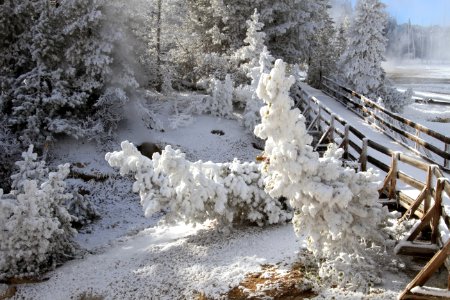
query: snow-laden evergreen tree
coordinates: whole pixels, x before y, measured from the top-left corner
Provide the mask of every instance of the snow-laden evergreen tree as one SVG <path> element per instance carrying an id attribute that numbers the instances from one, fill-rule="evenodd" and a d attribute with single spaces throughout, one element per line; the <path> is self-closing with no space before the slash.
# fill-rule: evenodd
<path id="1" fill-rule="evenodd" d="M 269 52 L 264 44 L 266 34 L 261 31 L 265 24 L 259 22 L 259 14 L 256 9 L 250 20 L 247 20 L 247 25 L 248 27 L 245 40 L 246 45 L 236 51 L 234 58 L 245 63 L 240 65 L 240 70 L 244 73 L 247 78 L 251 80 L 250 85 L 243 84 L 236 89 L 235 94 L 238 98 L 237 101 L 244 107 L 243 118 L 243 125 L 252 133 L 254 129 L 254 126 L 260 122 L 259 110 L 263 105 L 256 95 L 256 90 L 261 74 L 270 70 L 272 66 L 274 59 Z"/>
<path id="2" fill-rule="evenodd" d="M 329 14 L 329 5 L 328 0 L 319 2 L 316 4 L 320 4 L 315 12 L 315 15 L 320 15 L 320 18 L 316 18 L 318 27 L 315 33 L 310 38 L 310 46 L 308 57 L 308 65 L 307 82 L 314 87 L 320 87 L 323 78 L 335 72 L 336 50 L 334 42 L 334 37 L 335 33 L 334 24 Z"/>
<path id="3" fill-rule="evenodd" d="M 34 276 L 53 268 L 73 256 L 77 249 L 72 239 L 76 232 L 71 227 L 72 216 L 66 210 L 64 203 L 72 197 L 71 193 L 67 193 L 65 179 L 69 173 L 69 164 L 60 165 L 57 172 L 48 172 L 44 163 L 36 161 L 36 154 L 32 152 L 32 147 L 22 154 L 24 160 L 16 163 L 20 168 L 19 173 L 13 176 L 14 181 L 13 190 L 8 194 L 2 194 L 4 190 L 0 189 L 0 235 L 0 279 L 24 276 Z"/>
<path id="4" fill-rule="evenodd" d="M 250 20 L 246 21 L 248 28 L 247 27 L 246 37 L 244 40 L 245 45 L 237 50 L 235 54 L 235 57 L 238 62 L 240 62 L 240 67 L 245 75 L 246 75 L 250 72 L 252 68 L 259 66 L 259 60 L 260 54 L 263 50 L 265 46 L 265 38 L 266 34 L 262 30 L 264 24 L 259 21 L 260 15 L 255 8 L 255 11 Z"/>
<path id="5" fill-rule="evenodd" d="M 246 32 L 246 22 L 257 8 L 260 15 L 258 22 L 263 23 L 266 36 L 266 45 L 274 57 L 282 57 L 292 63 L 296 63 L 300 61 L 307 61 L 312 52 L 311 45 L 314 35 L 324 27 L 325 22 L 322 16 L 322 8 L 327 6 L 328 0 L 310 1 L 289 0 L 285 1 L 277 1 L 257 0 L 250 3 L 236 0 L 223 0 L 219 1 L 205 0 L 203 1 L 188 1 L 189 15 L 188 27 L 190 27 L 192 33 L 189 37 L 189 44 L 181 49 L 188 49 L 194 59 L 202 62 L 196 73 L 203 75 L 207 74 L 206 64 L 211 62 L 204 60 L 198 60 L 208 53 L 214 53 L 216 60 L 220 57 L 225 59 L 225 66 L 235 51 L 243 46 Z M 225 68 L 222 64 L 220 73 L 224 78 L 224 71 L 234 73 L 229 65 Z M 214 71 L 219 66 L 216 62 L 209 71 Z"/>
<path id="6" fill-rule="evenodd" d="M 207 111 L 214 115 L 221 117 L 225 117 L 229 118 L 232 117 L 233 109 L 232 99 L 233 97 L 233 82 L 231 78 L 228 74 L 223 82 L 217 79 L 211 79 L 210 89 L 211 95 L 210 100 L 208 104 Z"/>
<path id="7" fill-rule="evenodd" d="M 285 76 L 285 63 L 278 59 L 270 74 L 263 74 L 258 87 L 258 95 L 266 105 L 261 110 L 261 124 L 255 128 L 255 134 L 266 141 L 264 152 L 265 160 L 264 172 L 265 190 L 274 198 L 282 196 L 287 198 L 294 210 L 293 224 L 296 232 L 307 235 L 308 247 L 316 257 L 325 259 L 320 265 L 320 275 L 342 284 L 349 284 L 354 288 L 380 282 L 379 268 L 373 258 L 385 249 L 380 247 L 385 243 L 385 237 L 380 230 L 387 217 L 387 210 L 378 203 L 378 195 L 376 179 L 372 172 L 357 172 L 353 169 L 343 167 L 340 159 L 344 151 L 332 145 L 322 159 L 310 144 L 313 140 L 306 130 L 305 119 L 297 108 L 293 109 L 293 101 L 289 96 L 289 90 L 295 78 Z"/>
<path id="8" fill-rule="evenodd" d="M 354 19 L 349 28 L 348 35 L 347 47 L 340 60 L 340 70 L 344 76 L 345 83 L 358 92 L 369 97 L 376 96 L 381 92 L 384 83 L 385 73 L 381 65 L 384 60 L 387 42 L 384 31 L 387 21 L 387 16 L 385 10 L 385 5 L 379 0 L 358 0 Z"/>
<path id="9" fill-rule="evenodd" d="M 335 39 L 335 48 L 336 54 L 338 58 L 342 56 L 347 47 L 347 43 L 348 29 L 350 25 L 350 19 L 346 17 L 346 18 L 343 19 L 342 23 L 339 24 L 335 34 L 336 34 Z"/>
<path id="10" fill-rule="evenodd" d="M 20 160 L 20 145 L 16 137 L 7 126 L 7 121 L 5 116 L 0 112 L 0 187 L 2 187 L 4 192 L 8 193 L 10 190 L 12 181 L 10 177 L 12 173 L 14 165 L 14 162 Z"/>
<path id="11" fill-rule="evenodd" d="M 1 45 L 2 78 L 1 107 L 11 127 L 21 138 L 24 145 L 32 142 L 40 148 L 57 134 L 64 134 L 76 137 L 85 136 L 97 136 L 103 132 L 112 132 L 115 126 L 124 116 L 123 107 L 135 94 L 139 84 L 134 71 L 137 66 L 130 55 L 134 44 L 134 31 L 128 28 L 127 18 L 123 12 L 128 10 L 126 4 L 117 1 L 103 1 L 67 0 L 54 7 L 47 1 L 34 1 L 26 0 L 17 5 L 9 1 L 0 4 L 0 14 L 5 15 L 12 12 L 12 17 L 4 16 L 14 25 L 4 30 L 11 30 Z"/>
<path id="12" fill-rule="evenodd" d="M 0 3 L 0 92 L 0 105 L 3 111 L 11 112 L 11 100 L 9 95 L 13 89 L 12 86 L 15 79 L 24 72 L 28 71 L 33 67 L 30 62 L 30 58 L 31 54 L 27 45 L 31 42 L 32 36 L 30 29 L 32 23 L 39 15 L 42 9 L 41 1 L 36 1 L 26 0 L 18 2 L 16 1 L 7 0 Z"/>
<path id="13" fill-rule="evenodd" d="M 72 85 L 92 117 L 105 130 L 113 131 L 115 124 L 124 117 L 121 108 L 128 101 L 131 94 L 139 85 L 137 81 L 128 55 L 130 51 L 127 34 L 124 25 L 124 20 L 120 12 L 126 9 L 125 5 L 115 1 L 104 1 L 70 0 L 64 2 L 65 5 L 59 8 L 63 18 L 67 21 L 63 29 L 66 39 L 69 45 L 64 54 L 70 66 L 67 71 Z"/>
<path id="14" fill-rule="evenodd" d="M 251 79 L 251 84 L 247 88 L 249 91 L 250 96 L 245 102 L 245 108 L 243 114 L 243 126 L 253 133 L 255 126 L 260 123 L 260 110 L 263 104 L 258 97 L 256 92 L 261 75 L 270 71 L 273 66 L 274 59 L 269 52 L 265 46 L 259 56 L 259 65 L 252 68 L 248 74 Z"/>
<path id="15" fill-rule="evenodd" d="M 309 1 L 287 0 L 289 1 L 271 1 L 267 2 L 261 12 L 265 26 L 265 31 L 267 35 L 266 43 L 269 51 L 276 57 L 281 57 L 291 63 L 296 63 L 299 59 L 302 60 L 303 54 L 302 34 L 305 30 L 309 31 L 311 29 L 302 26 L 302 21 L 309 19 L 309 14 L 303 8 L 303 4 L 308 5 Z"/>
<path id="16" fill-rule="evenodd" d="M 15 174 L 11 176 L 12 182 L 11 188 L 18 191 L 23 190 L 23 185 L 26 180 L 34 180 L 40 184 L 47 178 L 49 170 L 46 166 L 45 161 L 37 161 L 37 153 L 33 152 L 35 146 L 30 145 L 27 151 L 22 154 L 22 160 L 16 162 L 15 164 L 18 168 L 18 170 Z"/>
<path id="17" fill-rule="evenodd" d="M 412 97 L 414 93 L 412 89 L 408 89 L 404 92 L 401 92 L 391 85 L 386 84 L 383 89 L 381 95 L 380 102 L 389 110 L 396 113 L 402 113 L 405 107 L 415 102 Z"/>
<path id="18" fill-rule="evenodd" d="M 112 167 L 120 167 L 120 175 L 134 174 L 135 180 L 133 187 L 134 192 L 139 193 L 146 217 L 163 210 L 168 211 L 164 218 L 168 222 L 181 220 L 187 223 L 200 223 L 206 220 L 217 220 L 219 228 L 237 223 L 246 223 L 251 222 L 259 225 L 283 223 L 291 219 L 291 209 L 281 200 L 272 198 L 264 192 L 263 181 L 261 175 L 260 164 L 245 162 L 241 163 L 237 159 L 230 163 L 194 162 L 187 161 L 184 153 L 167 146 L 162 154 L 154 153 L 151 160 L 140 153 L 133 144 L 126 141 L 121 143 L 122 151 L 107 153 L 105 158 Z"/>

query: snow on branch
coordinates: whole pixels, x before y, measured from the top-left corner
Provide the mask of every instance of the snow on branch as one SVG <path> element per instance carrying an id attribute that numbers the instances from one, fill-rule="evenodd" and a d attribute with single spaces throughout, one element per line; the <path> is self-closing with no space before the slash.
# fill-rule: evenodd
<path id="1" fill-rule="evenodd" d="M 356 172 L 352 169 L 343 167 L 340 159 L 344 151 L 331 144 L 323 159 L 310 146 L 312 139 L 306 131 L 305 119 L 297 108 L 292 109 L 293 102 L 289 95 L 290 86 L 294 83 L 294 78 L 285 76 L 285 63 L 278 59 L 270 74 L 263 74 L 257 90 L 258 96 L 267 104 L 261 110 L 262 123 L 255 128 L 255 135 L 266 140 L 265 151 L 266 161 L 264 166 L 266 191 L 273 197 L 286 196 L 294 210 L 293 224 L 297 233 L 308 235 L 308 247 L 316 257 L 326 259 L 321 265 L 321 275 L 341 284 L 348 284 L 355 288 L 380 281 L 377 266 L 373 260 L 374 256 L 381 251 L 380 247 L 385 241 L 379 227 L 386 221 L 387 211 L 377 201 L 378 195 L 375 175 L 371 172 Z"/>
<path id="2" fill-rule="evenodd" d="M 146 217 L 162 210 L 167 210 L 165 220 L 170 222 L 180 220 L 189 223 L 198 223 L 210 219 L 216 219 L 220 226 L 230 225 L 234 223 L 253 222 L 259 225 L 282 223 L 290 220 L 292 216 L 289 207 L 280 200 L 272 198 L 264 192 L 263 181 L 260 170 L 261 165 L 247 162 L 242 163 L 236 159 L 231 163 L 193 162 L 186 160 L 185 154 L 168 146 L 161 154 L 155 153 L 152 160 L 142 155 L 133 144 L 125 141 L 120 144 L 123 151 L 107 153 L 105 158 L 112 167 L 120 167 L 120 175 L 134 174 L 136 180 L 133 186 L 133 191 L 139 193 Z"/>

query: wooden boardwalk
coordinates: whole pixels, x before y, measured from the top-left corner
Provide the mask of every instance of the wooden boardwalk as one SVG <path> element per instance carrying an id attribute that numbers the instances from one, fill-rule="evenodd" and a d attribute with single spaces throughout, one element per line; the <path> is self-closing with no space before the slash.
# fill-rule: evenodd
<path id="1" fill-rule="evenodd" d="M 410 121 L 405 123 L 390 112 L 376 106 L 368 99 L 329 80 L 323 87 L 329 95 L 301 83 L 297 85 L 298 90 L 294 91 L 294 100 L 306 118 L 309 132 L 315 136 L 315 149 L 319 151 L 329 142 L 333 141 L 345 150 L 344 159 L 358 162 L 358 168 L 363 171 L 370 167 L 378 169 L 384 177 L 379 192 L 382 203 L 402 206 L 406 211 L 398 222 L 414 217 L 419 218 L 420 222 L 409 232 L 404 240 L 399 242 L 395 250 L 397 254 L 421 256 L 433 256 L 430 261 L 399 297 L 399 299 L 450 299 L 450 276 L 448 284 L 449 291 L 424 286 L 426 282 L 439 267 L 445 264 L 449 270 L 450 238 L 450 211 L 445 207 L 450 207 L 450 181 L 443 169 L 447 169 L 450 160 L 449 147 L 450 138 L 431 131 L 420 125 Z M 427 134 L 439 141 L 430 142 L 420 136 Z M 442 141 L 443 151 L 436 145 Z M 439 165 L 430 161 L 440 161 Z"/>

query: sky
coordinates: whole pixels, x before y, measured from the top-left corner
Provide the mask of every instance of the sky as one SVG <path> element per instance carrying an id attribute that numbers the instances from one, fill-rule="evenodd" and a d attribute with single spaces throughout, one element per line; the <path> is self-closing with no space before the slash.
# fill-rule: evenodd
<path id="1" fill-rule="evenodd" d="M 421 25 L 450 25 L 450 0 L 382 0 L 387 6 L 387 11 L 396 18 L 399 24 L 406 23 L 411 19 L 411 23 Z M 352 0 L 353 4 L 358 0 Z"/>

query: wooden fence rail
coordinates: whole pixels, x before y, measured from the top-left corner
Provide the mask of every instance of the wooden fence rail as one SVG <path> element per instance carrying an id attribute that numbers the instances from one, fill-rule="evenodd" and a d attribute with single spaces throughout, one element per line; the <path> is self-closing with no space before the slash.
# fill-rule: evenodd
<path id="1" fill-rule="evenodd" d="M 359 162 L 359 169 L 364 172 L 371 165 L 387 174 L 378 192 L 387 198 L 382 202 L 398 204 L 406 209 L 406 210 L 399 222 L 415 216 L 421 219 L 407 236 L 404 241 L 400 241 L 396 249 L 396 253 L 410 255 L 432 255 L 438 251 L 431 261 L 424 268 L 399 297 L 401 299 L 428 299 L 427 289 L 423 286 L 433 272 L 447 260 L 449 248 L 449 231 L 450 218 L 443 206 L 443 199 L 450 199 L 450 183 L 438 165 L 428 163 L 392 150 L 370 139 L 343 119 L 335 114 L 315 97 L 310 95 L 298 85 L 298 90 L 294 94 L 295 102 L 309 123 L 308 130 L 314 129 L 323 133 L 317 141 L 316 148 L 323 142 L 327 141 L 334 142 L 344 149 L 344 158 Z M 431 237 L 426 246 L 416 242 L 418 236 L 426 227 L 431 229 Z M 420 171 L 426 175 L 423 181 L 416 178 Z M 419 124 L 413 123 L 420 132 L 426 132 Z M 354 107 L 362 107 L 357 102 Z M 415 294 L 410 290 L 419 291 Z M 450 276 L 448 286 L 450 287 Z"/>
<path id="2" fill-rule="evenodd" d="M 438 165 L 446 171 L 450 171 L 450 137 L 444 135 L 430 129 L 422 125 L 400 116 L 388 110 L 364 96 L 353 91 L 329 78 L 324 78 L 322 85 L 323 91 L 333 97 L 359 116 L 365 119 L 368 123 L 373 124 L 380 128 L 389 137 L 398 142 L 423 158 Z"/>

